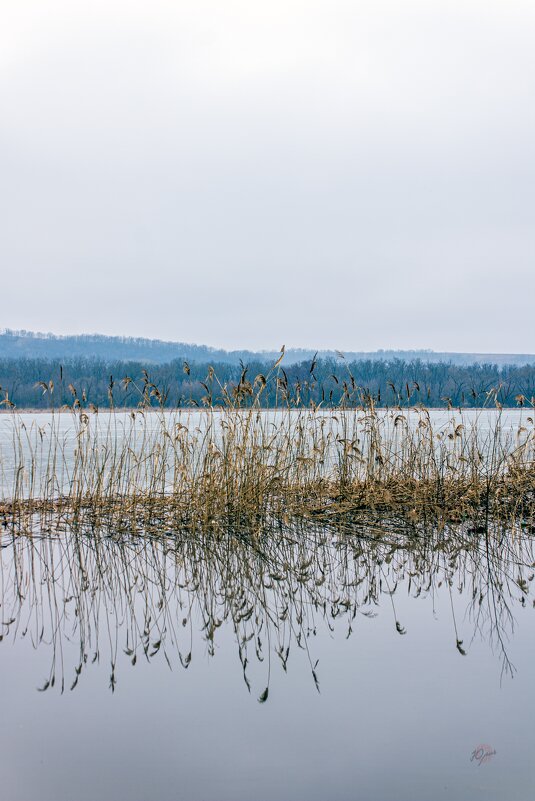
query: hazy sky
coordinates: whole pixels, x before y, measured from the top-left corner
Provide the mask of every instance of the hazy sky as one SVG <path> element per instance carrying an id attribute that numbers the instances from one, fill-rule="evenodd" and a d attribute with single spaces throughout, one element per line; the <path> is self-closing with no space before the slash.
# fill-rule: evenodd
<path id="1" fill-rule="evenodd" d="M 359 350 L 417 347 L 466 351 L 535 351 L 535 3 L 531 0 L 174 0 L 90 0 L 0 0 L 0 326 L 67 333 L 96 332 L 149 336 L 233 347 L 312 346 Z"/>

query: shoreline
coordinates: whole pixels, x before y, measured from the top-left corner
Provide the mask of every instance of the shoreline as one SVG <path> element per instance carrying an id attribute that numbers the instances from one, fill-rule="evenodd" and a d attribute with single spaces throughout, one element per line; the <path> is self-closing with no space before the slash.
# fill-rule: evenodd
<path id="1" fill-rule="evenodd" d="M 261 407 L 257 409 L 246 407 L 231 409 L 231 407 L 220 406 L 216 407 L 167 407 L 162 410 L 156 407 L 117 407 L 112 410 L 108 407 L 99 408 L 97 411 L 85 408 L 75 410 L 68 408 L 49 409 L 29 408 L 0 409 L 0 417 L 27 414 L 37 415 L 42 414 L 51 414 L 58 415 L 84 413 L 88 415 L 118 413 L 122 414 L 133 413 L 144 413 L 155 414 L 162 411 L 167 414 L 181 412 L 198 413 L 214 412 L 219 413 L 227 411 L 246 412 L 254 411 L 269 412 L 294 412 L 313 411 L 310 407 L 289 408 L 281 407 Z M 527 413 L 535 413 L 533 407 L 526 405 L 522 407 L 516 406 L 504 406 L 500 409 L 493 407 L 462 407 L 454 406 L 450 408 L 446 406 L 422 407 L 377 406 L 373 408 L 375 412 L 419 412 L 417 411 L 462 413 L 469 412 L 506 412 L 523 410 Z M 319 407 L 314 411 L 336 413 L 345 412 L 367 412 L 370 410 L 362 407 L 349 407 L 345 409 L 338 407 Z"/>

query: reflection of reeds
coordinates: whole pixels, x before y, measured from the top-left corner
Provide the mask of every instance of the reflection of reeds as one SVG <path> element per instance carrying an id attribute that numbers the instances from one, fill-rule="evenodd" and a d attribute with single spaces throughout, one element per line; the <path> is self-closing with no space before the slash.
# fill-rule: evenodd
<path id="1" fill-rule="evenodd" d="M 50 648 L 51 669 L 41 689 L 75 687 L 92 661 L 110 661 L 110 688 L 114 689 L 120 664 L 159 660 L 188 669 L 198 651 L 215 655 L 221 626 L 232 627 L 238 659 L 235 666 L 260 700 L 267 700 L 270 673 L 277 663 L 283 668 L 300 653 L 317 687 L 321 678 L 314 652 L 314 637 L 323 627 L 347 637 L 358 636 L 361 616 L 373 617 L 383 606 L 391 618 L 393 636 L 411 631 L 411 614 L 398 612 L 397 594 L 419 599 L 451 595 L 450 646 L 464 656 L 475 633 L 497 648 L 505 670 L 512 670 L 505 645 L 514 625 L 514 605 L 530 603 L 534 539 L 497 527 L 480 536 L 458 527 L 420 537 L 394 523 L 378 527 L 337 522 L 328 526 L 308 523 L 269 528 L 260 533 L 248 527 L 216 537 L 207 532 L 146 530 L 142 536 L 118 535 L 111 529 L 75 529 L 52 535 L 26 536 L 3 534 L 0 551 L 2 620 L 1 639 L 29 638 L 35 648 Z"/>
<path id="2" fill-rule="evenodd" d="M 138 411 L 125 413 L 115 409 L 115 384 L 110 378 L 110 409 L 104 412 L 88 406 L 84 395 L 72 387 L 73 403 L 68 415 L 53 411 L 42 425 L 38 416 L 28 427 L 14 409 L 1 422 L 11 426 L 12 443 L 0 456 L 0 478 L 4 492 L 0 505 L 3 637 L 25 635 L 36 646 L 51 643 L 52 666 L 43 688 L 76 686 L 86 666 L 106 653 L 111 662 L 110 684 L 113 690 L 121 650 L 130 661 L 161 659 L 189 668 L 200 632 L 209 653 L 214 655 L 218 629 L 226 622 L 233 627 L 244 682 L 266 701 L 272 661 L 286 667 L 291 653 L 302 651 L 317 687 L 320 680 L 312 645 L 317 626 L 342 627 L 349 637 L 362 615 L 374 615 L 374 608 L 387 599 L 394 631 L 402 635 L 411 623 L 396 613 L 396 589 L 404 585 L 412 595 L 424 597 L 442 586 L 454 598 L 457 589 L 467 593 L 472 630 L 499 647 L 505 670 L 511 670 L 504 642 L 513 625 L 513 603 L 526 603 L 533 577 L 535 518 L 535 432 L 533 410 L 523 411 L 517 432 L 504 432 L 499 407 L 490 430 L 449 410 L 445 424 L 437 431 L 425 407 L 379 410 L 349 377 L 337 408 L 303 407 L 299 393 L 291 395 L 279 361 L 268 375 L 248 381 L 245 369 L 236 387 L 221 386 L 212 370 L 206 378 L 204 409 L 165 410 L 165 392 L 151 384 L 146 373 L 139 385 L 126 378 L 124 388 L 139 395 Z M 469 643 L 453 613 L 451 645 L 464 655 Z M 79 646 L 76 665 L 63 665 L 64 643 L 74 637 Z M 279 409 L 262 409 L 264 390 L 275 383 Z M 52 382 L 41 386 L 52 395 Z"/>
<path id="3" fill-rule="evenodd" d="M 486 527 L 491 518 L 520 520 L 533 527 L 535 483 L 535 433 L 533 412 L 527 409 L 516 432 L 504 435 L 499 407 L 492 430 L 484 434 L 476 422 L 469 426 L 451 410 L 447 426 L 435 431 L 428 410 L 422 407 L 377 411 L 372 398 L 361 393 L 355 383 L 345 382 L 339 408 L 304 408 L 297 397 L 291 396 L 278 363 L 267 376 L 258 376 L 251 384 L 244 373 L 237 387 L 221 386 L 212 370 L 206 379 L 205 409 L 165 411 L 165 392 L 150 384 L 146 373 L 140 385 L 126 378 L 123 385 L 139 394 L 140 406 L 136 412 L 120 413 L 114 407 L 114 381 L 110 379 L 110 411 L 102 412 L 86 407 L 73 386 L 72 437 L 61 434 L 65 414 L 51 413 L 51 421 L 40 428 L 38 417 L 29 430 L 14 409 L 11 416 L 14 447 L 2 460 L 4 497 L 0 510 L 5 519 L 29 529 L 34 513 L 59 515 L 70 521 L 113 519 L 118 527 L 159 519 L 206 528 L 246 520 L 259 523 L 276 517 L 352 515 L 363 510 L 395 514 L 415 524 L 433 519 L 440 525 L 473 517 L 475 528 Z M 267 411 L 262 408 L 262 394 L 275 381 L 282 409 Z"/>

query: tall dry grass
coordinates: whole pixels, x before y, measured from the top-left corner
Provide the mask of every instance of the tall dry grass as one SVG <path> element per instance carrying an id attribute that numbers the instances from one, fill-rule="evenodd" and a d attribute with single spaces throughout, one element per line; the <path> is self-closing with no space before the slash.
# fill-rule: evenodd
<path id="1" fill-rule="evenodd" d="M 13 408 L 9 416 L 11 443 L 0 456 L 0 475 L 3 489 L 0 516 L 4 523 L 30 530 L 37 513 L 41 522 L 54 518 L 73 522 L 106 520 L 119 529 L 159 522 L 211 529 L 251 522 L 259 528 L 275 519 L 285 521 L 296 517 L 329 520 L 339 516 L 394 515 L 417 527 L 423 521 L 440 525 L 471 519 L 475 530 L 485 529 L 491 519 L 510 520 L 533 530 L 535 499 L 535 432 L 533 408 L 524 409 L 516 431 L 504 430 L 502 411 L 497 403 L 491 428 L 483 426 L 483 411 L 468 423 L 451 408 L 444 425 L 437 431 L 428 409 L 421 406 L 383 410 L 349 377 L 337 408 L 302 407 L 298 388 L 291 394 L 279 359 L 267 376 L 259 375 L 250 383 L 245 369 L 237 386 L 222 385 L 212 370 L 206 378 L 204 408 L 167 411 L 164 392 L 150 382 L 146 372 L 139 383 L 126 378 L 123 382 L 140 394 L 137 412 L 119 412 L 114 405 L 114 381 L 110 379 L 110 409 L 100 411 L 84 403 L 84 395 L 71 386 L 73 402 L 69 410 L 52 411 L 41 425 L 38 415 L 30 424 Z M 271 381 L 276 385 L 278 409 L 263 409 L 263 393 Z M 53 392 L 52 382 L 41 384 L 45 392 Z"/>

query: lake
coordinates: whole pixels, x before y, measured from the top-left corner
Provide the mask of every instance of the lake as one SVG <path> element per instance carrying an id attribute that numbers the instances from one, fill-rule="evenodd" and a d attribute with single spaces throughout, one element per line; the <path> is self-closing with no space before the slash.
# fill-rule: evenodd
<path id="1" fill-rule="evenodd" d="M 196 412 L 0 415 L 0 683 L 2 794 L 8 801 L 167 801 L 346 801 L 523 800 L 533 797 L 534 620 L 533 411 L 521 410 L 437 411 L 395 409 L 374 411 Z"/>
<path id="2" fill-rule="evenodd" d="M 480 453 L 481 462 L 499 442 L 504 457 L 526 444 L 524 459 L 535 459 L 534 413 L 532 409 L 470 409 L 458 410 L 426 409 L 357 411 L 340 409 L 312 411 L 306 408 L 298 410 L 261 410 L 252 414 L 233 410 L 181 410 L 157 412 L 35 413 L 0 414 L 0 500 L 15 495 L 41 497 L 68 493 L 75 482 L 79 491 L 95 491 L 91 481 L 97 473 L 108 479 L 111 488 L 121 487 L 124 492 L 142 492 L 154 478 L 155 461 L 162 493 L 172 491 L 186 449 L 195 455 L 197 465 L 190 468 L 194 472 L 212 447 L 220 449 L 230 429 L 245 442 L 257 444 L 267 465 L 271 455 L 294 444 L 294 452 L 288 452 L 302 476 L 305 462 L 313 462 L 323 476 L 332 474 L 347 443 L 358 443 L 364 466 L 370 443 L 379 439 L 387 457 L 393 460 L 406 453 L 406 446 L 422 452 L 423 438 L 428 452 L 432 451 L 445 463 L 453 458 L 457 471 L 473 459 L 474 446 Z"/>
<path id="3" fill-rule="evenodd" d="M 1 732 L 2 798 L 18 801 L 122 800 L 315 801 L 411 801 L 448 800 L 523 801 L 534 796 L 534 682 L 533 536 L 505 529 L 480 536 L 445 531 L 414 538 L 386 521 L 382 530 L 357 525 L 352 530 L 299 525 L 253 535 L 245 529 L 219 535 L 149 530 L 144 537 L 86 530 L 13 536 L 5 525 L 1 543 Z"/>

